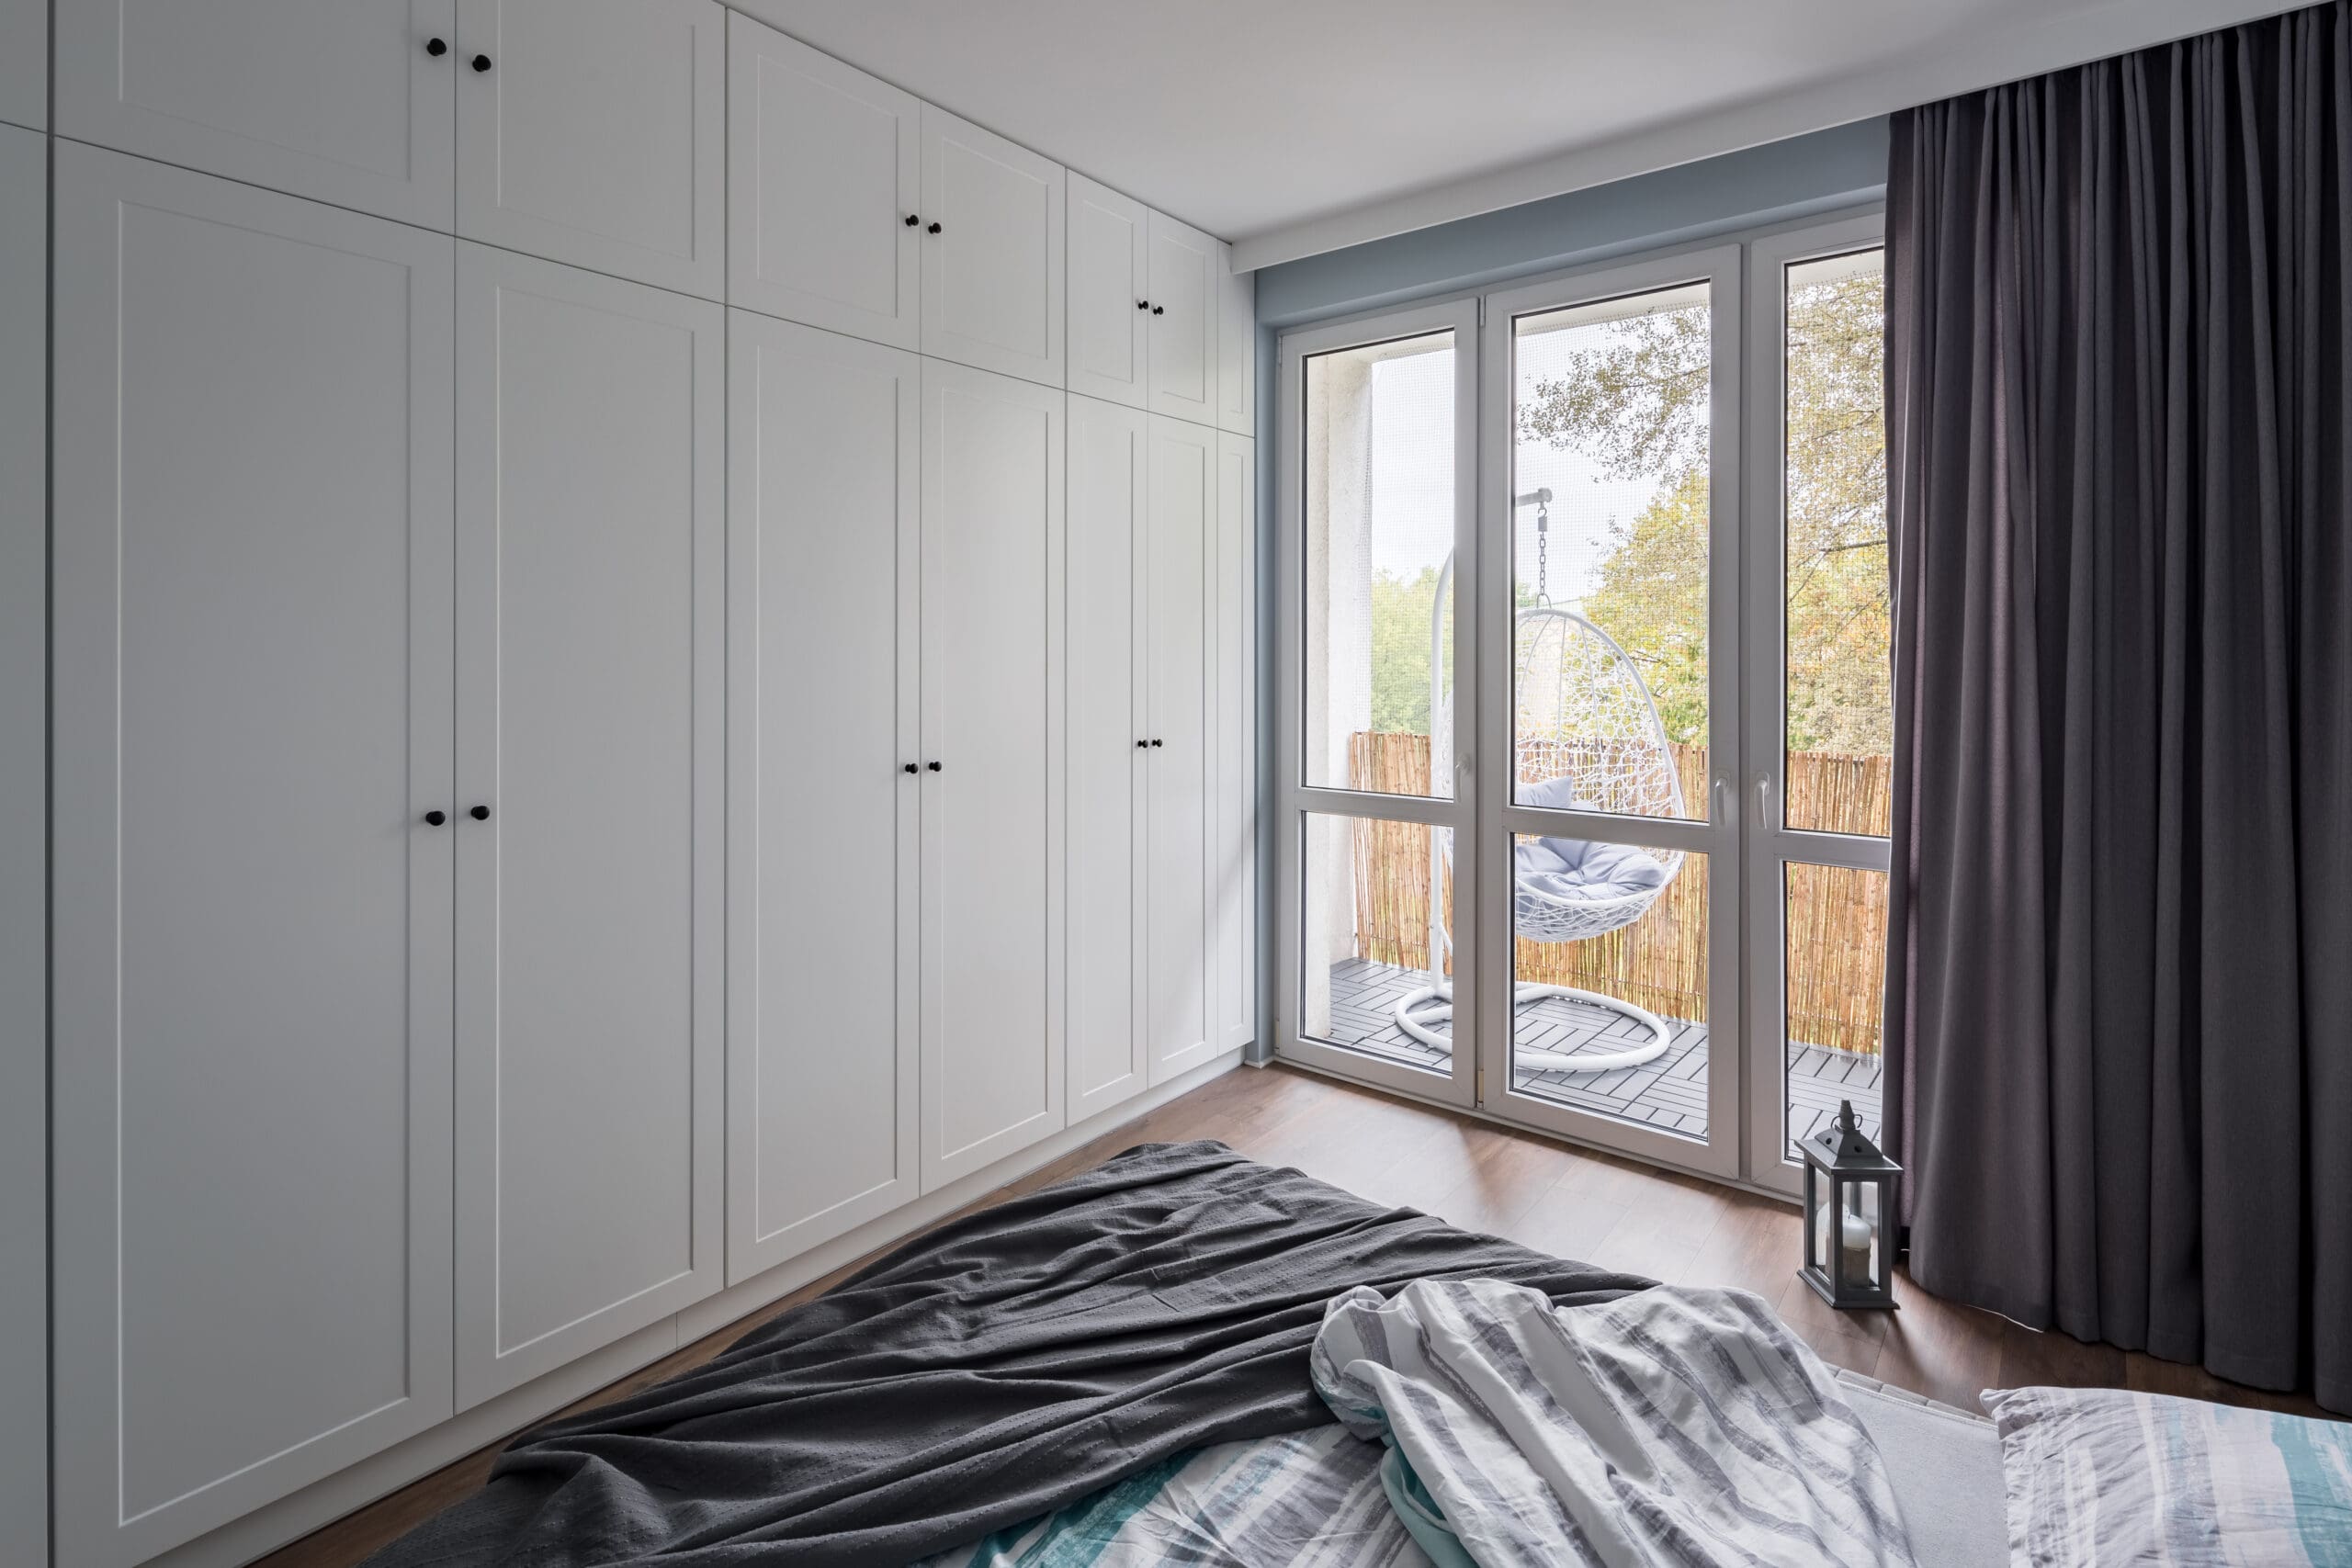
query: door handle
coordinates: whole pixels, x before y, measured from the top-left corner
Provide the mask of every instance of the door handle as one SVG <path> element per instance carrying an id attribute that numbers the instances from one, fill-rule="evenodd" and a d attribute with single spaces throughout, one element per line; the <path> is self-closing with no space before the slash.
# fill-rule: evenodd
<path id="1" fill-rule="evenodd" d="M 934 759 L 925 764 L 928 771 L 935 773 L 943 771 L 942 763 Z"/>
<path id="2" fill-rule="evenodd" d="M 438 808 L 426 811 L 422 818 L 428 826 L 438 827 L 444 825 L 447 820 L 447 815 Z"/>
<path id="3" fill-rule="evenodd" d="M 1771 777 L 1768 774 L 1758 777 L 1756 787 L 1758 825 L 1761 829 L 1769 829 L 1770 825 L 1769 802 L 1771 790 Z"/>
<path id="4" fill-rule="evenodd" d="M 477 53 L 470 61 L 471 69 L 479 73 L 486 73 L 492 69 L 492 62 L 490 57 L 482 53 Z"/>
<path id="5" fill-rule="evenodd" d="M 491 816 L 491 807 L 487 805 L 477 805 L 469 808 L 469 815 L 474 819 L 478 821 L 487 820 Z"/>
<path id="6" fill-rule="evenodd" d="M 908 774 L 915 774 L 919 773 L 918 763 L 910 761 L 903 764 L 903 772 Z"/>
<path id="7" fill-rule="evenodd" d="M 904 220 L 904 225 L 910 228 L 919 226 L 922 221 L 918 214 L 910 213 Z"/>
<path id="8" fill-rule="evenodd" d="M 425 51 L 429 56 L 438 58 L 447 53 L 448 46 L 443 39 L 435 37 L 428 39 L 424 46 Z"/>

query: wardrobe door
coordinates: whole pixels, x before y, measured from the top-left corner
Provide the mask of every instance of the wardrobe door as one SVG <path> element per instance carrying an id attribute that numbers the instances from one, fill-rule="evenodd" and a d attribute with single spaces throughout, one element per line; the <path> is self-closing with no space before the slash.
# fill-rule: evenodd
<path id="1" fill-rule="evenodd" d="M 712 299 L 724 299 L 725 12 L 714 0 L 461 0 L 458 40 L 457 225 L 461 236 Z"/>
<path id="2" fill-rule="evenodd" d="M 458 1399 L 466 1407 L 678 1310 L 720 1283 L 722 1001 L 723 310 L 718 306 L 503 252 L 461 243 L 458 268 Z"/>
<path id="3" fill-rule="evenodd" d="M 1148 1082 L 1143 1016 L 1144 784 L 1148 758 L 1143 685 L 1145 609 L 1137 553 L 1147 506 L 1148 416 L 1138 411 L 1077 396 L 1069 401 L 1067 733 L 1069 789 L 1069 1118 L 1072 1123 L 1130 1097 Z"/>
<path id="4" fill-rule="evenodd" d="M 1216 1051 L 1238 1049 L 1255 1039 L 1257 1012 L 1256 725 L 1256 474 L 1253 441 L 1221 432 L 1216 440 L 1213 590 L 1215 616 L 1212 644 L 1215 681 L 1208 710 L 1213 719 L 1210 857 L 1210 927 L 1212 938 L 1210 1031 Z"/>
<path id="5" fill-rule="evenodd" d="M 454 85 L 459 69 L 452 0 L 62 0 L 56 6 L 53 120 L 60 135 L 445 231 L 452 225 Z"/>
<path id="6" fill-rule="evenodd" d="M 55 144 L 53 654 L 53 1032 L 55 1503 L 58 1562 L 105 1568 L 142 1560 L 420 1431 L 450 1414 L 451 824 L 451 243 L 447 237 L 62 141 Z"/>
<path id="7" fill-rule="evenodd" d="M 739 311 L 730 313 L 729 569 L 729 1277 L 741 1280 L 903 1203 L 918 1191 L 918 748 L 919 360 L 911 354 Z"/>
<path id="8" fill-rule="evenodd" d="M 1222 244 L 1214 238 L 1156 211 L 1149 216 L 1148 277 L 1149 327 L 1148 406 L 1152 412 L 1207 424 L 1215 423 L 1217 289 L 1224 268 Z"/>
<path id="9" fill-rule="evenodd" d="M 920 348 L 920 197 L 921 102 L 913 96 L 736 13 L 729 17 L 729 300 L 732 304 L 911 350 Z"/>
<path id="10" fill-rule="evenodd" d="M 1254 272 L 1232 272 L 1229 247 L 1218 247 L 1224 271 L 1217 283 L 1217 340 L 1216 355 L 1217 394 L 1216 423 L 1221 429 L 1238 435 L 1254 437 L 1256 430 L 1257 335 L 1254 310 Z"/>
<path id="11" fill-rule="evenodd" d="M 922 1170 L 926 1192 L 1061 1129 L 1065 1120 L 1061 978 L 1064 393 L 958 367 L 927 362 L 923 369 L 922 502 Z"/>
<path id="12" fill-rule="evenodd" d="M 1064 171 L 1059 165 L 926 103 L 922 110 L 922 353 L 1057 388 L 1064 382 Z"/>
<path id="13" fill-rule="evenodd" d="M 48 122 L 48 80 L 50 55 L 48 33 L 49 0 L 0 0 L 0 36 L 9 39 L 8 48 L 0 51 L 0 121 L 37 130 L 46 129 Z"/>
<path id="14" fill-rule="evenodd" d="M 1137 408 L 1145 404 L 1148 326 L 1147 268 L 1148 209 L 1074 172 L 1069 175 L 1068 320 L 1069 390 Z"/>
<path id="15" fill-rule="evenodd" d="M 1150 1079 L 1156 1084 L 1198 1065 L 1215 1053 L 1207 1014 L 1210 957 L 1208 830 L 1210 658 L 1205 637 L 1211 604 L 1207 561 L 1216 494 L 1216 432 L 1186 422 L 1154 416 L 1150 430 L 1146 573 L 1148 604 L 1147 1021 Z"/>
<path id="16" fill-rule="evenodd" d="M 47 141 L 34 130 L 0 125 L 0 1034 L 23 1045 L 0 1054 L 0 1235 L 8 1238 L 10 1265 L 0 1272 L 0 1540 L 13 1541 L 29 1562 L 48 1562 L 48 1277 L 47 1033 L 47 728 L 48 684 L 46 448 L 47 413 Z"/>

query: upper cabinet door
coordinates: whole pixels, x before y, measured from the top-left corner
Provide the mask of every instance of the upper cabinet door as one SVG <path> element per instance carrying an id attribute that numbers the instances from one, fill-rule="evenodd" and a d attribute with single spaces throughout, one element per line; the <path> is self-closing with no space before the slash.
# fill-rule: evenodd
<path id="1" fill-rule="evenodd" d="M 1211 1033 L 1218 1051 L 1246 1046 L 1257 1033 L 1256 680 L 1256 471 L 1254 441 L 1222 432 L 1217 437 L 1213 580 L 1215 606 L 1211 823 L 1211 928 L 1216 946 L 1211 966 Z"/>
<path id="2" fill-rule="evenodd" d="M 1148 405 L 1152 412 L 1204 423 L 1213 423 L 1216 391 L 1216 311 L 1224 265 L 1221 242 L 1155 210 L 1149 220 L 1148 289 L 1150 331 Z"/>
<path id="3" fill-rule="evenodd" d="M 1142 1010 L 1145 863 L 1143 783 L 1150 761 L 1143 687 L 1145 611 L 1138 556 L 1147 503 L 1148 417 L 1141 411 L 1076 396 L 1069 398 L 1067 722 L 1069 789 L 1069 1120 L 1073 1123 L 1138 1093 L 1148 1082 Z"/>
<path id="4" fill-rule="evenodd" d="M 1057 388 L 1064 381 L 1065 173 L 1059 165 L 927 103 L 922 108 L 922 353 Z"/>
<path id="5" fill-rule="evenodd" d="M 59 134 L 317 200 L 447 231 L 452 223 L 453 85 L 460 68 L 452 0 L 65 0 L 56 7 L 54 118 Z"/>
<path id="6" fill-rule="evenodd" d="M 1148 209 L 1074 172 L 1069 175 L 1068 389 L 1139 409 L 1145 405 L 1148 302 L 1147 296 Z"/>
<path id="7" fill-rule="evenodd" d="M 729 301 L 736 305 L 910 350 L 921 348 L 920 310 L 922 104 L 915 97 L 736 13 L 729 17 Z"/>
<path id="8" fill-rule="evenodd" d="M 0 120 L 36 130 L 46 129 L 48 118 L 48 0 L 0 0 L 0 37 L 7 39 L 7 47 L 0 51 Z"/>
<path id="9" fill-rule="evenodd" d="M 452 807 L 451 240 L 422 231 L 62 141 L 55 145 L 53 692 L 53 1235 L 57 1561 L 106 1568 L 140 1562 L 424 1429 L 450 1414 L 452 832 L 424 818 Z"/>
<path id="10" fill-rule="evenodd" d="M 1150 1080 L 1157 1084 L 1199 1065 L 1216 1053 L 1208 1021 L 1208 970 L 1213 955 L 1208 884 L 1211 660 L 1207 640 L 1212 606 L 1208 565 L 1216 493 L 1216 431 L 1196 423 L 1157 416 L 1150 423 L 1146 568 L 1148 611 L 1148 1031 Z"/>
<path id="11" fill-rule="evenodd" d="M 725 12 L 714 0 L 462 0 L 459 30 L 458 231 L 465 237 L 712 299 L 724 299 Z"/>
<path id="12" fill-rule="evenodd" d="M 1065 393 L 956 366 L 923 366 L 922 592 L 922 1173 L 927 1192 L 1059 1131 L 1064 1124 L 1062 654 Z"/>
<path id="13" fill-rule="evenodd" d="M 1254 310 L 1254 272 L 1235 273 L 1230 269 L 1230 247 L 1219 246 L 1225 270 L 1218 286 L 1216 368 L 1217 395 L 1216 420 L 1219 429 L 1253 438 L 1256 433 L 1257 335 Z"/>
<path id="14" fill-rule="evenodd" d="M 459 246 L 458 456 L 458 1402 L 465 1408 L 677 1311 L 720 1284 L 722 1235 L 724 310 L 715 305 L 496 250 Z"/>
<path id="15" fill-rule="evenodd" d="M 918 777 L 904 772 L 919 756 L 918 529 L 920 361 L 915 355 L 741 311 L 730 312 L 729 891 L 729 1277 L 740 1281 L 910 1201 L 918 1192 Z"/>

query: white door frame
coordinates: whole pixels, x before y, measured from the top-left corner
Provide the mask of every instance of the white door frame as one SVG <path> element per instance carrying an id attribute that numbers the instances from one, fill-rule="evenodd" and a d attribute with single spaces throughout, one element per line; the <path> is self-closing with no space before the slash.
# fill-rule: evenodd
<path id="1" fill-rule="evenodd" d="M 1302 1036 L 1303 824 L 1307 814 L 1422 823 L 1453 830 L 1455 843 L 1453 947 L 1457 977 L 1464 975 L 1476 949 L 1476 857 L 1458 852 L 1476 841 L 1476 802 L 1471 763 L 1475 727 L 1459 719 L 1478 710 L 1467 596 L 1476 581 L 1476 438 L 1479 354 L 1477 301 L 1465 298 L 1305 329 L 1282 337 L 1278 358 L 1280 464 L 1277 505 L 1277 686 L 1273 848 L 1276 861 L 1274 1044 L 1278 1053 L 1316 1068 L 1406 1094 L 1466 1108 L 1476 1100 L 1476 1051 L 1456 1050 L 1443 1074 Z M 1454 737 L 1453 799 L 1385 795 L 1306 785 L 1304 771 L 1304 363 L 1311 355 L 1451 331 L 1455 352 Z M 1453 1026 L 1458 1039 L 1476 1040 L 1476 987 L 1457 984 Z"/>
<path id="2" fill-rule="evenodd" d="M 1783 815 L 1786 614 L 1784 520 L 1786 268 L 1790 264 L 1879 248 L 1885 241 L 1882 210 L 1770 233 L 1751 243 L 1744 362 L 1747 367 L 1747 502 L 1751 546 L 1745 582 L 1744 710 L 1749 717 L 1738 809 L 1749 826 L 1741 879 L 1747 890 L 1747 1019 L 1746 1059 L 1748 1158 L 1743 1175 L 1755 1185 L 1795 1195 L 1801 1190 L 1803 1168 L 1787 1157 L 1785 1120 L 1786 976 L 1784 864 L 1792 863 L 1888 871 L 1891 848 L 1889 839 L 1788 829 Z"/>
<path id="3" fill-rule="evenodd" d="M 1572 832 L 1576 837 L 1704 854 L 1710 868 L 1708 964 L 1709 1021 L 1708 1140 L 1701 1141 L 1517 1090 L 1510 1068 L 1513 955 L 1511 878 L 1494 876 L 1478 909 L 1477 989 L 1489 1026 L 1477 1036 L 1487 1082 L 1480 1107 L 1500 1117 L 1663 1163 L 1728 1178 L 1741 1170 L 1738 1065 L 1740 825 L 1732 805 L 1739 745 L 1740 433 L 1738 390 L 1741 254 L 1736 244 L 1682 251 L 1628 263 L 1580 269 L 1490 294 L 1485 299 L 1482 368 L 1486 406 L 1480 468 L 1482 559 L 1497 565 L 1477 580 L 1479 750 L 1497 760 L 1513 757 L 1511 667 L 1513 645 L 1514 321 L 1526 315 L 1691 284 L 1708 286 L 1711 310 L 1709 783 L 1705 816 L 1694 820 L 1646 819 L 1521 807 L 1512 801 L 1510 765 L 1498 765 L 1482 795 L 1478 863 L 1497 869 L 1510 864 L 1513 834 Z"/>

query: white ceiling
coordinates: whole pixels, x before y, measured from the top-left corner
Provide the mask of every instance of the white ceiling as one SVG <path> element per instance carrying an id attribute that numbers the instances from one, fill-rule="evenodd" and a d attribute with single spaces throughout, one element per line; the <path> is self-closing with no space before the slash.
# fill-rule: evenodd
<path id="1" fill-rule="evenodd" d="M 2272 0 L 729 0 L 784 31 L 1238 244 L 1237 262 L 1252 267 L 1849 120 L 2287 8 Z"/>

